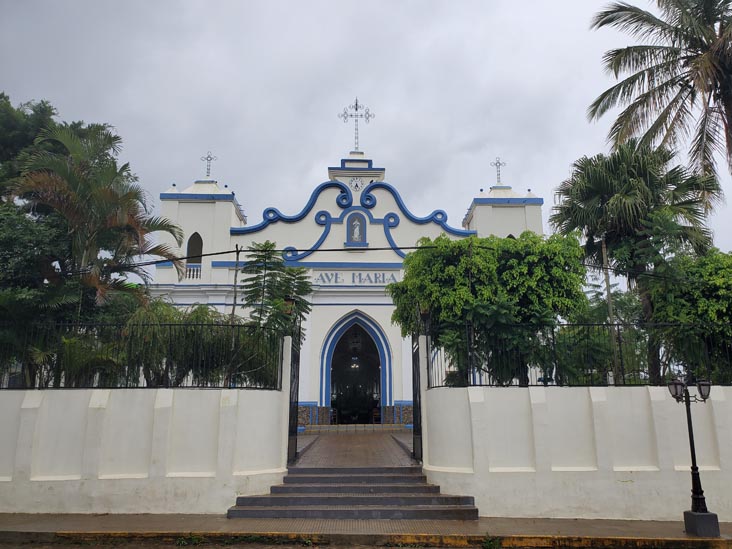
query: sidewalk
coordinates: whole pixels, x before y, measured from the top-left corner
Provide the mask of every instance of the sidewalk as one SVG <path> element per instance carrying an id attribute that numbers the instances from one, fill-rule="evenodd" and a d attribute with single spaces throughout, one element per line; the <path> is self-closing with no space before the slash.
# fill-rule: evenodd
<path id="1" fill-rule="evenodd" d="M 229 519 L 216 515 L 70 515 L 48 514 L 0 514 L 0 543 L 56 542 L 138 542 L 142 540 L 172 542 L 195 538 L 199 541 L 228 543 L 253 541 L 280 544 L 290 543 L 346 545 L 370 545 L 456 547 L 478 546 L 496 548 L 500 547 L 667 548 L 719 548 L 732 549 L 732 523 L 721 524 L 722 538 L 713 540 L 689 537 L 684 534 L 682 522 L 603 520 L 485 518 L 474 521 L 355 520 L 277 519 Z"/>

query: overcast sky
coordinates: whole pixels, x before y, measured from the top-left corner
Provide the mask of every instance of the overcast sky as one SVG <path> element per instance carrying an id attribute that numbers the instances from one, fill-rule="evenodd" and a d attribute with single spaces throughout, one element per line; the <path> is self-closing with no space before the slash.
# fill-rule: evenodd
<path id="1" fill-rule="evenodd" d="M 452 225 L 458 227 L 473 196 L 495 183 L 496 175 L 490 164 L 498 155 L 508 164 L 502 170 L 503 183 L 544 197 L 544 227 L 554 202 L 553 189 L 568 176 L 572 162 L 581 156 L 607 152 L 606 136 L 611 117 L 590 124 L 585 117 L 587 105 L 614 81 L 602 71 L 601 56 L 608 49 L 629 44 L 629 38 L 610 30 L 589 31 L 591 16 L 609 2 L 603 0 L 361 1 L 81 1 L 0 0 L 0 88 L 16 103 L 47 98 L 58 110 L 60 119 L 111 123 L 124 140 L 123 156 L 159 205 L 158 194 L 175 182 L 182 189 L 206 173 L 200 158 L 210 149 L 217 158 L 211 176 L 235 191 L 252 225 L 260 221 L 263 208 L 273 206 L 290 215 L 299 212 L 315 186 L 327 179 L 327 167 L 335 165 L 353 148 L 353 123 L 345 124 L 336 116 L 357 97 L 376 115 L 369 125 L 361 125 L 360 147 L 377 166 L 386 168 L 386 179 L 400 191 L 408 207 L 419 216 L 444 208 Z M 732 223 L 727 205 L 719 206 L 712 223 L 718 248 L 732 250 Z M 732 182 L 722 163 L 722 184 L 730 196 Z"/>

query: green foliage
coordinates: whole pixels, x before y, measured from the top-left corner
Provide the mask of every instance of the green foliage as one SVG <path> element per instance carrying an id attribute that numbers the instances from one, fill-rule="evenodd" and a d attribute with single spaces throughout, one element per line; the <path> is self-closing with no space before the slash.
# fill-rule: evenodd
<path id="1" fill-rule="evenodd" d="M 602 262 L 602 242 L 606 244 L 609 265 L 626 275 L 630 285 L 637 287 L 642 307 L 642 321 L 651 322 L 654 306 L 648 289 L 649 277 L 662 267 L 668 258 L 683 250 L 701 254 L 711 246 L 711 233 L 706 226 L 706 215 L 714 202 L 721 198 L 721 190 L 715 177 L 694 174 L 679 166 L 669 167 L 675 154 L 663 148 L 651 149 L 648 145 L 632 140 L 622 144 L 611 154 L 582 158 L 575 162 L 571 176 L 559 186 L 557 193 L 560 202 L 554 209 L 550 222 L 562 235 L 579 231 L 585 239 L 585 254 L 599 267 Z M 648 339 L 648 364 L 652 383 L 661 383 L 660 342 L 653 336 Z"/>
<path id="2" fill-rule="evenodd" d="M 224 387 L 239 386 L 273 388 L 279 385 L 281 353 L 281 335 L 270 330 L 241 322 L 232 325 L 230 317 L 201 304 L 184 311 L 162 300 L 154 300 L 133 309 L 134 299 L 127 297 L 112 305 L 116 309 L 109 317 L 118 320 L 127 317 L 125 324 L 48 324 L 28 323 L 21 332 L 13 325 L 0 325 L 0 374 L 22 375 L 22 382 L 14 381 L 28 387 L 176 387 L 184 385 Z"/>
<path id="3" fill-rule="evenodd" d="M 486 535 L 481 544 L 481 549 L 499 549 L 503 546 L 500 538 L 491 536 L 487 534 Z"/>
<path id="4" fill-rule="evenodd" d="M 705 173 L 715 173 L 714 155 L 718 152 L 725 154 L 728 164 L 732 170 L 732 32 L 732 0 L 657 0 L 660 16 L 624 2 L 612 3 L 596 15 L 592 24 L 593 28 L 613 27 L 639 39 L 641 43 L 608 51 L 604 57 L 605 69 L 621 80 L 598 97 L 588 109 L 589 118 L 596 119 L 617 106 L 625 106 L 610 129 L 610 137 L 617 147 L 631 137 L 640 137 L 644 144 L 660 144 L 673 147 L 691 135 L 690 158 L 697 169 Z"/>
<path id="5" fill-rule="evenodd" d="M 586 255 L 597 265 L 602 264 L 601 241 L 605 238 L 611 264 L 632 279 L 637 279 L 670 247 L 675 248 L 686 246 L 701 252 L 711 246 L 711 234 L 705 224 L 707 214 L 713 204 L 721 198 L 721 189 L 715 177 L 696 175 L 680 166 L 670 167 L 675 155 L 666 149 L 654 149 L 631 139 L 609 155 L 598 154 L 592 157 L 583 157 L 574 163 L 571 176 L 560 185 L 556 193 L 560 201 L 550 217 L 550 222 L 560 234 L 569 235 L 578 230 L 584 238 Z"/>
<path id="6" fill-rule="evenodd" d="M 666 345 L 669 363 L 675 363 L 699 372 L 700 377 L 707 377 L 707 372 L 711 372 L 713 381 L 720 383 L 732 383 L 732 372 L 729 368 L 732 347 L 729 343 L 732 339 L 732 254 L 713 249 L 699 258 L 686 254 L 679 255 L 669 262 L 663 272 L 664 276 L 654 279 L 651 284 L 651 292 L 654 305 L 654 321 L 658 323 L 682 323 L 686 325 L 684 332 L 672 328 L 666 331 L 664 338 Z"/>
<path id="7" fill-rule="evenodd" d="M 134 264 L 140 257 L 150 255 L 170 259 L 182 271 L 183 266 L 170 247 L 152 243 L 149 235 L 159 230 L 173 235 L 180 245 L 182 234 L 179 228 L 167 220 L 147 214 L 146 196 L 127 164 L 118 167 L 115 158 L 121 146 L 121 140 L 105 126 L 94 126 L 87 129 L 86 136 L 81 137 L 69 127 L 59 127 L 41 132 L 36 144 L 52 143 L 63 148 L 63 152 L 36 151 L 25 160 L 22 177 L 14 187 L 16 193 L 35 207 L 49 208 L 63 218 L 70 241 L 69 263 L 72 274 L 79 275 L 83 285 L 95 289 L 97 303 L 104 303 L 114 291 L 137 292 L 139 288 L 126 282 L 125 275 L 133 273 L 146 280 L 149 276 L 145 270 Z"/>
<path id="8" fill-rule="evenodd" d="M 438 346 L 445 349 L 457 370 L 448 382 L 454 385 L 465 385 L 470 359 L 485 369 L 498 383 L 507 384 L 517 377 L 526 382 L 526 368 L 537 345 L 542 344 L 540 329 L 585 307 L 586 298 L 582 292 L 585 270 L 581 263 L 582 250 L 575 238 L 555 235 L 546 239 L 526 231 L 518 238 L 471 238 L 454 241 L 443 235 L 434 240 L 424 239 L 420 241 L 420 248 L 406 257 L 404 263 L 405 273 L 403 281 L 386 286 L 396 306 L 391 320 L 401 327 L 404 336 L 421 330 L 420 312 L 430 314 L 429 332 Z"/>
<path id="9" fill-rule="evenodd" d="M 30 216 L 13 202 L 0 203 L 0 265 L 4 265 L 0 272 L 0 313 L 7 318 L 12 318 L 18 323 L 52 317 L 58 319 L 63 319 L 65 310 L 78 301 L 78 293 L 64 286 L 58 270 L 54 265 L 63 265 L 68 243 L 61 220 L 55 216 Z"/>
<path id="10" fill-rule="evenodd" d="M 255 243 L 248 247 L 247 263 L 242 270 L 246 277 L 242 284 L 244 296 L 244 304 L 251 309 L 251 318 L 257 325 L 284 335 L 294 334 L 298 338 L 302 331 L 297 329 L 311 309 L 310 304 L 305 298 L 312 290 L 306 269 L 297 267 L 286 267 L 280 252 L 276 248 L 276 244 L 270 241 Z"/>
<path id="11" fill-rule="evenodd" d="M 8 96 L 0 92 L 0 197 L 7 195 L 9 183 L 20 175 L 22 159 L 35 150 L 34 141 L 42 129 L 57 125 L 53 119 L 56 114 L 55 110 L 47 101 L 31 102 L 19 105 L 17 108 L 13 107 Z"/>

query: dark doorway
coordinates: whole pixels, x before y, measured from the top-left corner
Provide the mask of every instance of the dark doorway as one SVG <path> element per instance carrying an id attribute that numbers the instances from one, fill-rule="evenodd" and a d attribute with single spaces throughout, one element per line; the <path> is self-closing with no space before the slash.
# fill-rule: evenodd
<path id="1" fill-rule="evenodd" d="M 335 413 L 333 419 L 335 423 L 348 424 L 381 423 L 380 399 L 381 398 L 380 369 L 381 365 L 377 348 L 372 338 L 360 325 L 355 324 L 341 336 L 334 350 L 331 368 L 331 407 Z"/>

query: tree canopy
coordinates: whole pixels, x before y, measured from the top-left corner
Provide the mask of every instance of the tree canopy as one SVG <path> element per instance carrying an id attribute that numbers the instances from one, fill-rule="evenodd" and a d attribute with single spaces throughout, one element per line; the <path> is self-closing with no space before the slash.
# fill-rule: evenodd
<path id="1" fill-rule="evenodd" d="M 640 137 L 643 144 L 675 147 L 691 135 L 690 155 L 694 168 L 705 173 L 715 173 L 714 153 L 723 153 L 732 171 L 732 0 L 655 0 L 661 14 L 657 15 L 626 2 L 615 2 L 594 16 L 592 28 L 614 27 L 640 40 L 640 44 L 609 50 L 604 57 L 605 70 L 621 80 L 600 95 L 588 108 L 589 119 L 597 119 L 618 105 L 624 107 L 611 127 L 610 138 L 617 147 L 631 137 Z"/>
<path id="2" fill-rule="evenodd" d="M 250 317 L 258 325 L 283 334 L 301 337 L 302 331 L 298 328 L 311 309 L 310 305 L 306 298 L 312 291 L 306 268 L 286 266 L 280 251 L 276 249 L 276 243 L 269 241 L 262 243 L 254 243 L 247 248 L 247 260 L 241 272 L 247 276 L 242 283 L 244 304 L 250 309 Z M 296 345 L 301 342 L 297 338 Z"/>
<path id="3" fill-rule="evenodd" d="M 525 383 L 528 357 L 521 354 L 518 371 L 499 361 L 490 362 L 496 348 L 518 350 L 521 345 L 527 348 L 531 337 L 541 328 L 547 326 L 585 306 L 586 298 L 582 290 L 585 274 L 582 258 L 583 254 L 576 238 L 555 235 L 545 239 L 531 232 L 525 232 L 519 238 L 473 237 L 455 241 L 443 235 L 433 240 L 421 239 L 419 249 L 407 255 L 404 262 L 405 273 L 402 281 L 386 286 L 396 306 L 391 320 L 401 327 L 403 335 L 421 333 L 421 312 L 430 316 L 428 331 L 437 345 L 445 349 L 462 374 L 466 375 L 471 360 L 476 359 L 501 383 L 509 383 L 515 376 Z"/>
<path id="4" fill-rule="evenodd" d="M 699 253 L 706 251 L 712 244 L 711 233 L 706 225 L 706 215 L 712 204 L 721 199 L 721 190 L 715 176 L 696 174 L 681 166 L 671 166 L 675 154 L 662 148 L 655 149 L 632 138 L 608 155 L 599 154 L 590 158 L 584 157 L 575 162 L 571 176 L 560 185 L 557 191 L 559 201 L 549 221 L 562 235 L 580 231 L 585 240 L 585 254 L 596 266 L 602 265 L 605 273 L 608 309 L 611 305 L 608 269 L 612 268 L 626 276 L 630 285 L 637 288 L 642 305 L 642 321 L 652 322 L 654 306 L 649 289 L 649 280 L 677 250 Z M 648 339 L 648 363 L 652 383 L 661 383 L 660 341 L 654 337 Z"/>
<path id="5" fill-rule="evenodd" d="M 183 268 L 173 249 L 166 245 L 153 243 L 150 234 L 161 231 L 171 234 L 180 245 L 182 238 L 182 231 L 169 220 L 148 214 L 147 195 L 138 184 L 127 163 L 119 167 L 115 158 L 120 149 L 121 139 L 104 126 L 95 126 L 82 138 L 69 128 L 63 127 L 42 131 L 36 141 L 38 145 L 50 140 L 63 148 L 63 153 L 36 151 L 29 155 L 24 164 L 22 177 L 14 186 L 15 192 L 33 206 L 43 206 L 51 209 L 64 220 L 71 245 L 66 268 L 70 274 L 80 276 L 81 283 L 95 290 L 97 302 L 105 302 L 109 291 L 134 291 L 136 287 L 128 285 L 125 275 L 136 274 L 146 281 L 148 274 L 135 263 L 143 256 L 156 256 L 171 260 L 181 273 Z"/>

